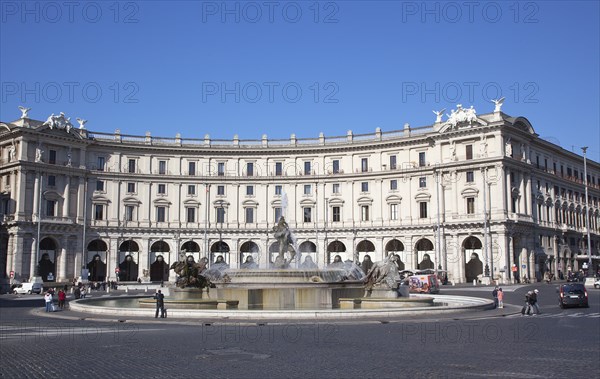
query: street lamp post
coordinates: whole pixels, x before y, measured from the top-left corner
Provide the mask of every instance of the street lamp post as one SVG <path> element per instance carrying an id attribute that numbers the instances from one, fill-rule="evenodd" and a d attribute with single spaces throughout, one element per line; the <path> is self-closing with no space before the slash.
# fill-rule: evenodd
<path id="1" fill-rule="evenodd" d="M 586 280 L 586 285 L 589 280 L 591 285 L 593 285 L 593 274 L 591 252 L 591 247 L 590 226 L 589 213 L 588 190 L 587 169 L 586 152 L 588 148 L 587 146 L 581 148 L 583 152 L 584 166 L 584 178 L 585 194 L 586 216 L 587 245 L 588 263 L 588 268 L 587 277 L 591 279 L 587 279 Z"/>

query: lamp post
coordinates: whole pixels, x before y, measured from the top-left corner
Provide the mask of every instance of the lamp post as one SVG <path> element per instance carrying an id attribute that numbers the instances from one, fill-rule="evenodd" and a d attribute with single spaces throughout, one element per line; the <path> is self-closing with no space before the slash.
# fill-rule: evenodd
<path id="1" fill-rule="evenodd" d="M 583 152 L 584 166 L 584 176 L 585 194 L 586 216 L 587 245 L 588 262 L 588 266 L 587 277 L 591 279 L 589 279 L 591 285 L 593 285 L 593 274 L 591 252 L 591 248 L 590 225 L 589 214 L 588 191 L 587 169 L 586 152 L 588 148 L 587 146 L 581 148 Z M 586 279 L 586 284 L 588 284 L 588 279 Z"/>

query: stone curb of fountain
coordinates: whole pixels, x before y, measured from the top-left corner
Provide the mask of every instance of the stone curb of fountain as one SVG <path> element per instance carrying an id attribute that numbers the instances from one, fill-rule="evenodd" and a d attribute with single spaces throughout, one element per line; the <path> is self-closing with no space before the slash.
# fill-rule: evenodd
<path id="1" fill-rule="evenodd" d="M 405 317 L 421 316 L 419 320 L 424 322 L 423 316 L 454 315 L 453 319 L 458 319 L 502 317 L 507 315 L 508 308 L 500 314 L 488 314 L 478 317 L 473 315 L 472 310 L 480 311 L 487 310 L 493 307 L 493 301 L 486 299 L 461 296 L 435 295 L 426 295 L 441 300 L 459 302 L 456 306 L 442 309 L 427 307 L 414 308 L 410 310 L 402 309 L 362 310 L 332 310 L 310 311 L 251 311 L 237 310 L 233 311 L 211 310 L 171 310 L 168 321 L 163 319 L 159 320 L 152 317 L 155 309 L 127 309 L 106 307 L 102 308 L 92 307 L 93 313 L 83 311 L 91 309 L 74 301 L 70 302 L 71 308 L 66 315 L 61 312 L 46 313 L 41 309 L 32 310 L 35 315 L 62 319 L 94 321 L 99 322 L 118 322 L 141 323 L 166 322 L 173 323 L 196 324 L 200 321 L 210 324 L 221 323 L 241 322 L 256 325 L 257 321 L 249 322 L 249 319 L 271 324 L 296 322 L 296 323 L 320 321 L 341 323 L 346 322 L 352 323 L 361 322 L 380 322 L 385 319 L 386 323 L 392 320 L 406 321 Z M 460 312 L 468 312 L 468 317 L 461 317 Z"/>

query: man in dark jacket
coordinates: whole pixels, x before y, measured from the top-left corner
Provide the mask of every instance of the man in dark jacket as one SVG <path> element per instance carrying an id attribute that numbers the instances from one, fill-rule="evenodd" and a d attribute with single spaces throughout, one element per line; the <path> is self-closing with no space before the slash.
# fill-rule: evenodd
<path id="1" fill-rule="evenodd" d="M 165 318 L 164 300 L 164 296 L 161 291 L 162 290 L 158 290 L 154 297 L 155 300 L 156 298 L 156 309 L 155 318 L 158 318 L 159 312 L 160 309 L 161 318 Z"/>

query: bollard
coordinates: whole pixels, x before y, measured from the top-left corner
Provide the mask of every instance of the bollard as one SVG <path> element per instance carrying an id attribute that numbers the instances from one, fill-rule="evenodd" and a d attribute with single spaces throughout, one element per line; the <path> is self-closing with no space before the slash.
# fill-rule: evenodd
<path id="1" fill-rule="evenodd" d="M 148 286 L 145 287 L 145 292 L 148 292 Z"/>
<path id="2" fill-rule="evenodd" d="M 473 285 L 476 286 L 476 284 L 477 280 L 475 278 L 473 281 Z"/>
<path id="3" fill-rule="evenodd" d="M 125 286 L 125 293 L 128 293 L 128 286 Z"/>

